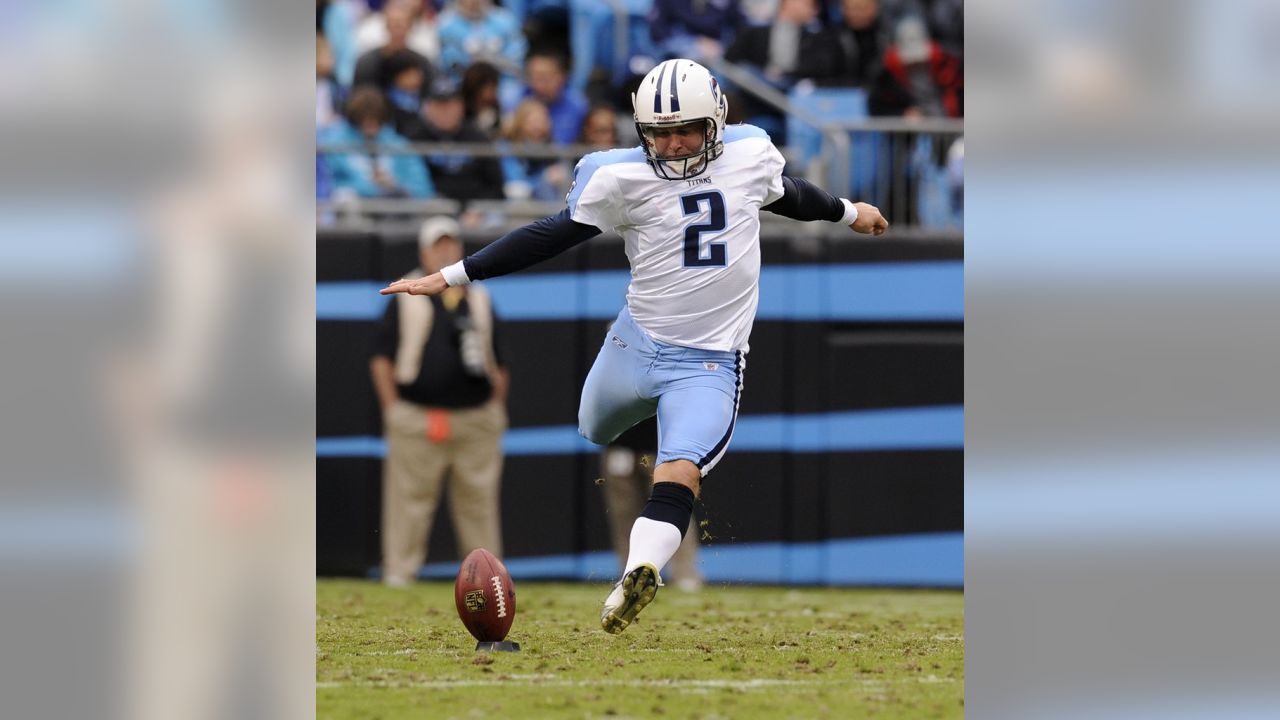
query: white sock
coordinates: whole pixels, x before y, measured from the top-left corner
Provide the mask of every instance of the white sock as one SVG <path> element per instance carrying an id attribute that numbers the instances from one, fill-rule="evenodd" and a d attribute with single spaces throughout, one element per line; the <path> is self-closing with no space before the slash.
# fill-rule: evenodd
<path id="1" fill-rule="evenodd" d="M 624 572 L 628 572 L 643 563 L 651 563 L 660 570 L 664 567 L 681 545 L 682 537 L 680 530 L 670 523 L 641 516 L 637 518 L 631 531 L 629 553 Z"/>

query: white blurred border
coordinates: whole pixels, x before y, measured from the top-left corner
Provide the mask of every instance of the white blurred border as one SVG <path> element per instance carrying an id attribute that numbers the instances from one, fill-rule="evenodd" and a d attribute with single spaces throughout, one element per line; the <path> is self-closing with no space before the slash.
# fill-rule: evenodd
<path id="1" fill-rule="evenodd" d="M 0 452 L 7 470 L 0 488 L 0 565 L 4 594 L 0 688 L 7 717 L 304 717 L 314 715 L 314 170 L 311 9 L 187 0 L 174 3 L 19 3 L 0 10 L 0 141 L 5 159 L 0 170 L 0 333 L 7 347 L 0 382 Z"/>
<path id="2" fill-rule="evenodd" d="M 1023 2 L 971 0 L 967 5 L 966 233 L 966 712 L 982 718 L 1259 718 L 1280 716 L 1275 602 L 1280 593 L 1280 444 L 1280 321 L 1280 132 L 1280 4 L 1263 1 Z"/>

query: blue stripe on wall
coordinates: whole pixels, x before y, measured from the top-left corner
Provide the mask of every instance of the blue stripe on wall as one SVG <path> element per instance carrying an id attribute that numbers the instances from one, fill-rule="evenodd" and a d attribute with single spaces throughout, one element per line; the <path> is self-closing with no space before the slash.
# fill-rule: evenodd
<path id="1" fill-rule="evenodd" d="M 380 319 L 390 296 L 379 295 L 377 291 L 386 285 L 370 281 L 354 281 L 352 282 L 332 282 L 316 283 L 316 320 L 345 320 L 350 321 Z"/>
<path id="2" fill-rule="evenodd" d="M 761 303 L 758 317 L 765 319 L 820 320 L 963 320 L 963 263 L 959 261 L 926 261 L 928 262 L 768 267 L 762 271 L 760 286 Z"/>
<path id="3" fill-rule="evenodd" d="M 732 450 L 810 452 L 922 449 L 927 448 L 963 448 L 964 420 L 962 405 L 852 411 L 799 415 L 756 415 L 740 417 L 730 446 Z"/>
<path id="4" fill-rule="evenodd" d="M 759 415 L 739 417 L 730 447 L 735 452 L 821 452 L 929 449 L 962 449 L 964 437 L 963 406 L 931 406 L 804 415 Z M 599 447 L 581 437 L 574 426 L 558 426 L 515 428 L 507 431 L 502 439 L 506 455 L 555 455 L 597 451 Z M 384 457 L 385 446 L 381 438 L 370 436 L 316 438 L 317 457 Z"/>
<path id="5" fill-rule="evenodd" d="M 958 321 L 963 319 L 963 263 L 957 260 L 887 263 L 827 265 L 774 266 L 762 268 L 760 302 L 757 318 L 769 320 L 848 320 L 857 321 L 918 320 Z M 612 319 L 623 306 L 630 275 L 628 271 L 600 271 L 577 273 L 517 274 L 485 281 L 504 320 Z M 371 281 L 317 283 L 316 317 L 320 320 L 368 320 L 380 317 L 388 297 L 377 295 L 383 284 Z"/>
<path id="6" fill-rule="evenodd" d="M 708 582 L 743 582 L 769 584 L 873 585 L 962 587 L 964 572 L 963 532 L 949 532 L 863 538 L 844 538 L 815 543 L 750 543 L 704 546 L 699 553 L 699 564 Z M 613 552 L 599 552 L 533 557 L 512 557 L 504 561 L 514 581 L 563 578 L 605 582 L 615 581 L 618 570 Z M 419 575 L 425 579 L 453 579 L 457 574 L 458 562 L 426 564 Z M 369 575 L 378 577 L 376 568 Z"/>
<path id="7" fill-rule="evenodd" d="M 332 437 L 316 438 L 316 457 L 357 457 L 380 458 L 385 457 L 386 447 L 384 439 L 380 437 L 370 436 L 342 436 Z"/>

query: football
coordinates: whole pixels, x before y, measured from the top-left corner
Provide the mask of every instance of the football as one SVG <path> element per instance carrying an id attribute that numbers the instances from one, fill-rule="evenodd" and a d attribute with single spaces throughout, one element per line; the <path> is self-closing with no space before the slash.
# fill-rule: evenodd
<path id="1" fill-rule="evenodd" d="M 483 642 L 496 642 L 504 640 L 510 630 L 515 613 L 515 590 L 507 570 L 500 560 L 486 549 L 478 548 L 470 553 L 463 561 L 455 582 L 455 604 L 462 623 L 477 640 Z"/>

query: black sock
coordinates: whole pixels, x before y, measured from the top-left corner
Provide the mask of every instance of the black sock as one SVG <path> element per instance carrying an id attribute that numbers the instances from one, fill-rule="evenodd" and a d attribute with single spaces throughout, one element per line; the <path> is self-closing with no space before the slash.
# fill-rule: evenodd
<path id="1" fill-rule="evenodd" d="M 653 485 L 651 495 L 639 516 L 675 525 L 683 538 L 689 525 L 692 515 L 695 497 L 692 491 L 684 485 L 674 482 L 658 482 Z"/>

